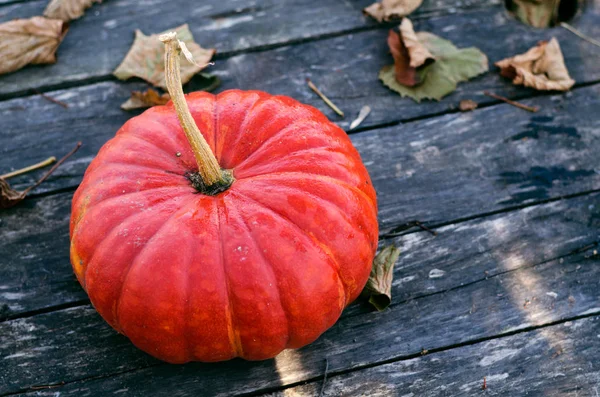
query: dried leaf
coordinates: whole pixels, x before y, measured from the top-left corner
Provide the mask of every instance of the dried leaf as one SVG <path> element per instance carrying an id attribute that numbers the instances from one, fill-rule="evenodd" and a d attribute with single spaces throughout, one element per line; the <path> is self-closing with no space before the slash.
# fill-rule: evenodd
<path id="1" fill-rule="evenodd" d="M 509 3 L 509 10 L 520 20 L 524 23 L 534 27 L 543 28 L 547 27 L 558 22 L 560 0 L 511 0 Z"/>
<path id="2" fill-rule="evenodd" d="M 20 192 L 13 189 L 11 187 L 7 181 L 1 178 L 0 179 L 0 209 L 6 209 L 12 207 L 16 205 L 23 200 L 26 196 L 26 192 Z"/>
<path id="3" fill-rule="evenodd" d="M 434 57 L 430 53 L 418 40 L 414 32 L 412 24 L 408 18 L 405 18 L 400 26 L 400 35 L 391 29 L 388 36 L 388 44 L 391 53 L 394 59 L 394 68 L 395 78 L 398 83 L 402 85 L 412 87 L 422 83 L 425 78 L 427 70 L 426 66 L 435 61 Z"/>
<path id="4" fill-rule="evenodd" d="M 574 85 L 575 81 L 569 76 L 559 44 L 555 37 L 548 42 L 540 42 L 537 46 L 522 54 L 496 62 L 502 76 L 512 79 L 513 84 L 518 85 L 522 85 L 539 90 L 550 90 L 567 91 Z"/>
<path id="5" fill-rule="evenodd" d="M 464 100 L 461 100 L 459 104 L 459 109 L 464 112 L 466 111 L 470 111 L 475 109 L 479 106 L 478 105 L 475 101 L 468 99 Z"/>
<path id="6" fill-rule="evenodd" d="M 436 59 L 423 44 L 421 44 L 414 31 L 413 24 L 408 18 L 404 18 L 399 28 L 404 45 L 408 52 L 410 60 L 410 67 L 416 68 L 430 64 Z"/>
<path id="7" fill-rule="evenodd" d="M 388 307 L 391 302 L 391 290 L 393 275 L 393 268 L 400 254 L 400 250 L 394 246 L 387 246 L 377 254 L 374 260 L 370 276 L 365 287 L 365 292 L 370 296 L 369 301 L 377 310 L 381 311 Z"/>
<path id="8" fill-rule="evenodd" d="M 158 105 L 163 105 L 167 103 L 170 99 L 169 93 L 160 94 L 155 90 L 151 88 L 143 92 L 141 91 L 133 91 L 130 98 L 124 103 L 120 106 L 124 110 L 130 110 L 150 107 Z"/>
<path id="9" fill-rule="evenodd" d="M 35 17 L 28 19 L 17 19 L 0 24 L 0 56 L 2 60 L 0 63 L 0 75 L 18 70 L 29 64 L 49 64 L 57 62 L 55 53 L 68 30 L 67 24 L 60 20 L 41 17 Z"/>
<path id="10" fill-rule="evenodd" d="M 404 96 L 408 96 L 418 102 L 424 99 L 434 99 L 439 100 L 456 89 L 458 82 L 465 81 L 485 72 L 488 70 L 488 59 L 479 49 L 473 47 L 462 49 L 458 49 L 449 41 L 427 32 L 418 32 L 416 36 L 421 44 L 435 57 L 435 62 L 423 68 L 422 72 L 426 79 L 420 84 L 412 88 L 398 83 L 392 65 L 386 66 L 379 72 L 379 77 L 386 86 Z"/>
<path id="11" fill-rule="evenodd" d="M 140 30 L 136 30 L 136 36 L 133 45 L 122 62 L 113 73 L 118 79 L 125 80 L 132 77 L 139 77 L 151 83 L 156 86 L 166 90 L 166 85 L 164 75 L 164 44 L 157 39 L 161 35 L 173 31 L 177 31 L 177 37 L 184 42 L 195 60 L 197 64 L 193 64 L 186 61 L 181 63 L 181 78 L 183 84 L 187 83 L 193 76 L 205 67 L 216 52 L 214 49 L 205 49 L 196 44 L 187 24 L 174 29 L 170 29 L 165 32 L 148 36 L 144 35 Z"/>
<path id="12" fill-rule="evenodd" d="M 379 22 L 387 21 L 400 18 L 408 15 L 418 8 L 421 4 L 423 0 L 380 0 L 382 1 L 373 4 L 362 11 Z"/>
<path id="13" fill-rule="evenodd" d="M 87 8 L 91 7 L 93 3 L 100 3 L 102 0 L 51 0 L 44 11 L 44 17 L 58 19 L 67 22 L 76 19 L 82 16 Z"/>

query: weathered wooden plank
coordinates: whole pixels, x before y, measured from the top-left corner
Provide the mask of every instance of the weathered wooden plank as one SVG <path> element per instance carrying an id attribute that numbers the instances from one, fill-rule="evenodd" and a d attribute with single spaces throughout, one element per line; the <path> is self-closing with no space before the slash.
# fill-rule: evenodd
<path id="1" fill-rule="evenodd" d="M 204 393 L 222 395 L 254 391 L 308 380 L 322 373 L 324 360 L 328 358 L 332 373 L 416 354 L 422 349 L 437 349 L 593 312 L 600 312 L 600 257 L 593 254 L 594 246 L 563 258 L 538 264 L 526 252 L 538 248 L 540 255 L 561 256 L 596 239 L 600 220 L 597 194 L 520 210 L 522 219 L 515 219 L 512 214 L 500 214 L 493 217 L 474 220 L 441 229 L 435 243 L 423 239 L 422 243 L 415 243 L 413 237 L 403 237 L 406 261 L 400 263 L 395 272 L 396 278 L 395 292 L 424 277 L 415 277 L 414 265 L 423 267 L 427 276 L 421 287 L 432 292 L 447 291 L 398 303 L 384 312 L 345 316 L 315 343 L 301 350 L 285 352 L 274 360 L 256 363 L 237 361 L 228 364 L 208 365 L 196 364 L 177 366 L 164 365 L 93 382 L 75 383 L 61 388 L 61 392 L 89 396 L 128 388 L 132 395 L 173 391 L 170 386 L 177 384 L 179 393 Z M 111 332 L 89 305 L 0 323 L 0 357 L 11 357 L 0 361 L 0 393 L 14 392 L 34 385 L 111 375 L 158 363 L 128 344 L 125 338 L 114 335 L 108 338 Z M 461 254 L 465 261 L 480 264 L 473 267 L 466 266 L 451 274 L 458 265 L 444 264 L 444 257 L 457 250 L 457 241 L 472 241 Z M 547 228 L 555 228 L 557 237 L 548 237 L 547 245 L 527 234 L 539 229 L 540 236 L 553 235 Z M 467 284 L 458 288 L 461 273 Z M 441 265 L 446 272 L 429 272 Z M 485 271 L 497 273 L 485 279 Z M 583 231 L 582 236 L 575 233 L 578 229 Z M 562 221 L 551 219 L 562 216 Z M 564 239 L 557 238 L 562 231 Z"/>
<path id="2" fill-rule="evenodd" d="M 30 67 L 19 72 L 0 77 L 0 96 L 18 93 L 22 94 L 32 87 L 55 86 L 62 83 L 93 79 L 108 76 L 122 60 L 131 44 L 135 28 L 147 33 L 156 33 L 188 22 L 197 41 L 203 46 L 216 48 L 220 53 L 224 54 L 306 40 L 311 38 L 378 26 L 375 22 L 362 15 L 361 7 L 369 1 L 305 0 L 266 0 L 249 2 L 240 0 L 210 2 L 201 5 L 184 0 L 163 1 L 157 0 L 113 0 L 95 6 L 80 19 L 73 23 L 70 31 L 58 50 L 58 63 L 50 66 Z M 461 8 L 486 7 L 498 5 L 500 1 L 471 0 L 452 7 L 454 0 L 432 0 L 425 3 L 414 16 L 453 12 Z M 28 17 L 41 14 L 47 3 L 45 0 L 0 7 L 0 22 L 20 17 Z"/>
<path id="3" fill-rule="evenodd" d="M 359 151 L 371 175 L 378 194 L 380 225 L 382 230 L 416 219 L 434 224 L 518 205 L 600 188 L 600 159 L 593 150 L 600 140 L 596 131 L 600 123 L 595 114 L 600 102 L 600 85 L 578 89 L 572 93 L 536 98 L 524 102 L 541 106 L 542 110 L 535 115 L 507 105 L 494 106 L 463 114 L 454 114 L 351 135 L 351 139 Z M 73 105 L 66 111 L 55 104 L 38 99 L 24 110 L 17 110 L 21 100 L 9 101 L 11 106 L 0 111 L 0 115 L 7 115 L 12 122 L 0 132 L 1 149 L 0 166 L 4 171 L 30 164 L 34 160 L 22 153 L 35 153 L 40 160 L 50 155 L 59 155 L 69 150 L 77 139 L 85 143 L 73 161 L 68 162 L 36 191 L 41 192 L 77 186 L 92 157 L 127 117 L 106 103 L 105 97 L 125 90 L 108 82 L 98 85 L 58 93 L 55 97 Z M 25 117 L 53 107 L 66 112 L 51 120 Z M 15 186 L 24 187 L 33 182 L 36 174 L 13 179 Z"/>
<path id="4" fill-rule="evenodd" d="M 597 333 L 600 328 L 600 318 L 596 316 L 525 332 L 509 337 L 493 340 L 408 360 L 393 363 L 337 376 L 328 376 L 323 396 L 457 396 L 472 396 L 483 392 L 484 376 L 486 380 L 485 394 L 496 396 L 529 396 L 533 397 L 584 396 L 596 397 L 600 391 L 600 369 L 597 355 L 600 350 L 600 338 Z M 309 384 L 270 394 L 270 397 L 318 396 L 323 382 L 318 381 Z"/>

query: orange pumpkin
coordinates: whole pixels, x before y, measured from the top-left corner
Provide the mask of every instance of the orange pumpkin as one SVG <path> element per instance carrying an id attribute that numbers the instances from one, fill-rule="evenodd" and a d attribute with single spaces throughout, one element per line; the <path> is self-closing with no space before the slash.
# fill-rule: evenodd
<path id="1" fill-rule="evenodd" d="M 220 182 L 209 186 L 198 170 L 198 157 L 172 103 L 153 108 L 127 122 L 92 161 L 73 199 L 71 223 L 71 260 L 76 276 L 103 318 L 141 349 L 162 360 L 175 363 L 225 360 L 237 357 L 253 360 L 272 358 L 286 348 L 298 348 L 314 341 L 338 319 L 343 309 L 358 296 L 368 279 L 377 244 L 376 196 L 365 167 L 346 134 L 315 109 L 283 96 L 273 96 L 263 92 L 231 90 L 220 94 L 192 93 L 182 103 L 171 93 L 176 105 L 186 106 L 222 171 Z"/>

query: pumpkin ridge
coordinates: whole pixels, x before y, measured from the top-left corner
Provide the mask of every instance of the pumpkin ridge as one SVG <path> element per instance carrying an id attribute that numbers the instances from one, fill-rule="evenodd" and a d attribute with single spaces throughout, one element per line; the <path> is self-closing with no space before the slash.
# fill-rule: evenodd
<path id="1" fill-rule="evenodd" d="M 112 196 L 104 198 L 101 200 L 87 205 L 86 211 L 101 204 L 105 204 L 115 199 L 122 198 L 132 195 L 134 195 L 151 191 L 164 189 L 166 190 L 177 189 L 181 189 L 181 195 L 188 193 L 182 190 L 188 187 L 188 185 L 168 185 L 166 186 L 162 186 L 149 188 L 144 190 L 134 191 L 128 193 L 117 195 Z M 178 195 L 170 197 L 171 199 L 177 197 Z M 191 189 L 190 192 L 194 192 Z M 81 220 L 80 218 L 78 224 Z"/>
<path id="2" fill-rule="evenodd" d="M 229 280 L 228 271 L 225 266 L 226 262 L 224 253 L 220 208 L 227 209 L 224 200 L 221 198 L 217 204 L 217 221 L 219 238 L 220 254 L 221 262 L 224 273 L 225 286 L 227 291 L 228 302 L 227 309 L 227 317 L 229 341 L 235 357 L 243 357 L 243 350 L 239 334 L 236 330 L 234 319 L 234 310 L 231 295 L 231 290 Z"/>
<path id="3" fill-rule="evenodd" d="M 169 154 L 169 152 L 162 147 L 145 138 L 144 134 L 139 134 L 136 128 L 140 128 L 135 123 L 148 121 L 139 119 L 147 113 L 150 115 L 155 115 L 150 111 L 154 109 L 151 108 L 140 115 L 128 120 L 124 126 L 119 130 L 115 136 L 115 138 L 120 137 L 134 138 L 144 142 L 152 146 L 161 152 Z M 168 117 L 163 114 L 160 114 L 162 120 L 157 117 L 150 117 L 151 122 L 157 125 L 156 130 L 160 129 L 164 129 L 160 135 L 163 136 L 163 141 L 173 147 L 177 147 L 177 139 L 172 139 L 179 134 L 171 134 L 170 131 L 181 131 L 181 128 L 179 124 L 171 123 L 167 124 Z M 151 130 L 152 125 L 143 125 L 145 131 Z"/>
<path id="4" fill-rule="evenodd" d="M 246 130 L 247 123 L 248 123 L 258 103 L 262 102 L 265 93 L 259 91 L 251 92 L 257 95 L 257 100 L 253 103 L 251 107 L 245 110 L 245 115 L 243 120 L 240 124 L 237 133 L 236 139 L 228 142 L 227 145 L 223 145 L 221 148 L 221 156 L 223 156 L 223 150 L 226 150 L 228 155 L 229 161 L 231 156 L 231 155 L 237 151 L 237 144 L 243 135 L 241 132 Z M 227 168 L 232 169 L 237 165 L 228 164 Z"/>
<path id="5" fill-rule="evenodd" d="M 314 123 L 314 121 L 310 119 L 304 119 L 302 120 L 297 120 L 292 123 L 284 128 L 283 128 L 263 141 L 257 148 L 255 148 L 251 154 L 234 166 L 237 167 L 241 167 L 247 162 L 251 160 L 256 154 L 260 153 L 265 146 L 269 143 L 282 135 L 289 132 L 289 130 L 296 126 L 301 122 L 305 122 Z"/>
<path id="6" fill-rule="evenodd" d="M 181 207 L 168 216 L 159 227 L 146 242 L 144 246 L 137 254 L 134 259 L 129 265 L 124 273 L 119 294 L 118 292 L 115 313 L 115 324 L 122 333 L 123 329 L 121 326 L 119 315 L 122 298 L 124 292 L 127 279 L 136 263 L 146 249 L 151 246 L 152 241 L 169 223 L 177 215 L 188 210 L 189 210 L 188 205 L 196 202 L 195 197 L 191 197 L 190 199 L 181 204 Z"/>
<path id="7" fill-rule="evenodd" d="M 280 185 L 288 189 L 294 190 L 301 193 L 306 196 L 309 196 L 315 200 L 329 205 L 337 210 L 341 217 L 353 230 L 357 230 L 356 228 L 352 228 L 352 225 L 357 222 L 353 222 L 348 216 L 347 213 L 340 208 L 337 204 L 326 198 L 315 194 L 310 191 L 303 189 L 298 187 L 285 185 Z M 361 228 L 359 229 L 361 234 L 364 238 L 366 242 L 370 243 L 371 239 L 369 235 L 367 235 L 367 225 L 361 222 L 360 224 Z M 237 192 L 255 201 L 259 201 L 257 200 L 238 190 Z M 355 190 L 351 192 L 356 193 Z"/>
<path id="8" fill-rule="evenodd" d="M 269 206 L 254 199 L 241 192 L 237 191 L 236 194 L 250 201 L 276 215 L 291 225 L 302 234 L 306 236 L 313 244 L 335 263 L 335 266 L 331 266 L 337 276 L 338 286 L 342 293 L 340 296 L 342 301 L 345 303 L 340 306 L 340 314 L 347 302 L 347 295 L 343 281 L 340 272 L 340 266 L 336 259 L 332 254 L 329 248 L 321 242 L 317 240 L 315 236 L 301 228 L 294 222 L 286 216 L 280 213 Z"/>
<path id="9" fill-rule="evenodd" d="M 111 237 L 115 229 L 129 221 L 133 217 L 144 214 L 144 212 L 134 212 L 116 224 L 110 229 L 106 231 L 101 243 L 96 246 L 93 253 L 90 256 L 87 262 L 88 263 L 82 277 L 84 290 L 85 288 L 85 282 L 89 265 L 92 261 L 96 253 L 101 246 L 104 241 Z M 96 205 L 96 202 L 86 209 L 86 213 L 82 216 L 74 226 L 72 240 L 74 240 L 73 236 L 76 236 L 79 229 L 79 225 L 84 218 L 87 212 Z M 164 204 L 166 200 L 165 201 L 157 202 L 150 206 L 144 208 L 152 208 L 159 205 Z M 100 202 L 103 203 L 108 201 L 114 198 L 119 198 L 124 196 L 114 196 Z M 171 198 L 172 199 L 180 196 L 176 196 Z M 139 192 L 133 192 L 136 193 L 141 193 Z"/>
<path id="10" fill-rule="evenodd" d="M 252 176 L 239 178 L 240 181 L 244 180 L 246 181 L 254 179 L 266 179 L 275 176 L 275 177 L 279 176 L 300 177 L 304 179 L 309 178 L 317 179 L 322 181 L 336 184 L 340 185 L 350 190 L 354 191 L 359 192 L 368 199 L 371 204 L 371 206 L 375 206 L 375 204 L 369 195 L 361 189 L 346 182 L 336 178 L 326 175 L 300 171 L 277 171 L 275 172 L 268 172 L 263 174 L 253 175 Z"/>
<path id="11" fill-rule="evenodd" d="M 248 232 L 248 236 L 250 236 L 251 240 L 259 253 L 262 259 L 264 264 L 268 265 L 274 278 L 276 282 L 276 286 L 280 304 L 283 312 L 286 319 L 287 339 L 285 345 L 287 348 L 290 338 L 290 320 L 287 311 L 284 307 L 283 303 L 281 299 L 281 292 L 280 283 L 275 271 L 273 265 L 270 260 L 267 259 L 263 252 L 261 247 L 258 243 L 254 234 L 248 225 L 247 221 L 243 215 L 238 212 L 238 214 Z M 235 193 L 234 196 L 238 196 Z"/>

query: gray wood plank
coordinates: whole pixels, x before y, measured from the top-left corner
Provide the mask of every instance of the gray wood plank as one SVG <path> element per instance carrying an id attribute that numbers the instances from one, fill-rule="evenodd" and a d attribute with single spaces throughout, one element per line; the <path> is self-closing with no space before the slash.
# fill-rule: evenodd
<path id="1" fill-rule="evenodd" d="M 251 392 L 312 379 L 322 374 L 324 361 L 327 356 L 333 373 L 418 354 L 423 349 L 438 349 L 586 314 L 600 312 L 600 256 L 594 254 L 590 241 L 597 244 L 600 221 L 598 194 L 518 210 L 522 219 L 516 219 L 512 213 L 468 221 L 443 228 L 433 244 L 427 238 L 418 244 L 413 237 L 403 236 L 406 261 L 400 263 L 395 272 L 396 279 L 395 292 L 424 277 L 416 276 L 414 265 L 425 270 L 427 277 L 420 288 L 438 293 L 397 303 L 385 312 L 346 315 L 315 343 L 297 351 L 287 351 L 274 360 L 252 363 L 240 361 L 214 365 L 194 364 L 181 366 L 161 365 L 136 349 L 108 328 L 89 305 L 0 323 L 0 357 L 10 357 L 0 361 L 0 393 L 16 392 L 34 385 L 62 382 L 75 382 L 61 388 L 59 392 L 85 396 L 127 389 L 131 395 L 205 393 L 216 395 Z M 447 266 L 445 272 L 426 273 L 445 264 L 445 257 L 459 250 L 465 261 L 480 264 L 473 267 Z M 531 236 L 531 230 L 542 232 L 550 228 L 556 229 L 556 235 L 543 244 Z M 122 375 L 96 381 L 76 382 L 79 379 L 118 374 Z M 566 256 L 571 250 L 584 245 L 588 247 Z M 543 262 L 545 255 L 563 258 Z M 457 241 L 475 242 L 457 247 Z M 134 372 L 125 372 L 146 366 L 155 366 Z M 538 250 L 539 255 L 529 256 L 530 250 Z M 461 274 L 466 284 L 460 288 Z M 435 288 L 439 282 L 443 289 Z"/>
<path id="2" fill-rule="evenodd" d="M 600 123 L 595 114 L 600 104 L 600 85 L 578 89 L 571 93 L 535 98 L 524 102 L 541 106 L 542 110 L 535 115 L 507 105 L 490 107 L 467 113 L 446 115 L 439 117 L 350 135 L 369 171 L 378 194 L 380 224 L 382 231 L 415 219 L 432 224 L 441 223 L 455 219 L 600 188 L 600 159 L 594 151 L 600 139 L 596 131 Z M 85 143 L 74 159 L 61 167 L 54 176 L 35 191 L 45 192 L 77 186 L 88 164 L 99 149 L 128 117 L 109 104 L 108 97 L 128 94 L 124 88 L 109 83 L 56 93 L 55 97 L 72 105 L 68 110 L 39 98 L 25 106 L 21 99 L 2 103 L 0 116 L 6 115 L 10 122 L 0 133 L 1 148 L 0 167 L 6 171 L 24 166 L 51 155 L 59 156 L 69 150 L 78 139 Z M 35 181 L 36 173 L 13 179 L 16 187 L 24 187 Z M 46 117 L 28 118 L 34 114 L 44 115 L 45 109 L 60 109 L 50 121 Z M 36 153 L 35 160 L 23 153 Z"/>
<path id="3" fill-rule="evenodd" d="M 600 392 L 600 363 L 598 359 L 600 318 L 596 316 L 521 333 L 510 337 L 488 341 L 404 361 L 397 362 L 337 376 L 328 376 L 323 396 L 419 396 L 423 397 L 444 396 L 471 396 L 480 394 L 511 397 L 517 396 L 544 397 L 576 396 L 596 397 Z M 323 382 L 318 381 L 309 384 L 265 395 L 271 397 L 283 397 L 318 396 Z M 486 380 L 485 394 L 482 389 L 484 376 Z"/>
<path id="4" fill-rule="evenodd" d="M 105 78 L 118 66 L 132 43 L 134 30 L 139 29 L 147 34 L 160 32 L 188 22 L 197 41 L 203 46 L 216 48 L 220 54 L 225 55 L 236 52 L 307 40 L 317 37 L 376 27 L 376 22 L 362 15 L 361 8 L 368 0 L 341 1 L 337 0 L 277 0 L 247 1 L 235 0 L 201 3 L 183 0 L 163 1 L 110 0 L 93 7 L 80 19 L 73 22 L 70 31 L 58 50 L 58 63 L 49 66 L 29 67 L 18 72 L 0 77 L 0 97 L 12 94 L 25 94 L 29 88 L 54 86 L 69 82 Z M 414 16 L 456 12 L 462 8 L 486 7 L 498 5 L 500 1 L 473 0 L 457 3 L 453 0 L 427 0 Z M 41 15 L 47 1 L 36 1 L 0 7 L 0 22 L 22 17 Z"/>

